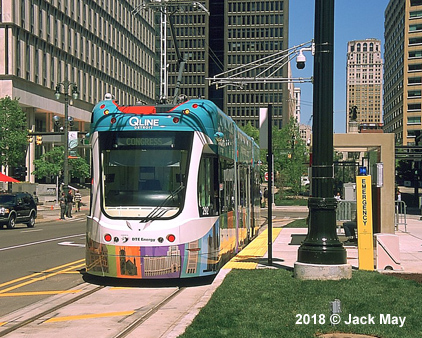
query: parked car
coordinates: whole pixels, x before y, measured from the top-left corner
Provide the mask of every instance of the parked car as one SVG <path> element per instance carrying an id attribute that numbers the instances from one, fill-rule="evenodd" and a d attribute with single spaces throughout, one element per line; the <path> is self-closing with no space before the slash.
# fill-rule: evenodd
<path id="1" fill-rule="evenodd" d="M 35 226 L 35 220 L 37 216 L 37 206 L 31 194 L 22 192 L 16 193 L 4 193 L 0 194 L 0 225 L 1 229 L 5 224 L 9 229 L 14 228 L 17 223 L 24 223 L 31 228 Z"/>

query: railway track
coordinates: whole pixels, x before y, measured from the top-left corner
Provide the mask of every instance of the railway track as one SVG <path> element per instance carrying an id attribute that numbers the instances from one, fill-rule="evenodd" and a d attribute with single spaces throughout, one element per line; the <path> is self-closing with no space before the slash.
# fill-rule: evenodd
<path id="1" fill-rule="evenodd" d="M 0 337 L 19 337 L 28 336 L 57 337 L 57 334 L 68 337 L 80 337 L 89 332 L 89 336 L 120 338 L 127 337 L 144 323 L 149 320 L 159 311 L 164 311 L 167 304 L 172 301 L 180 304 L 180 300 L 174 300 L 187 288 L 182 286 L 150 288 L 152 287 L 123 287 L 101 286 L 84 283 L 71 293 L 57 295 L 31 305 L 6 316 L 0 319 Z M 161 323 L 159 330 L 166 332 L 165 323 Z M 174 326 L 175 322 L 169 323 L 169 327 Z M 175 307 L 171 306 L 172 312 Z M 151 330 L 151 326 L 147 330 Z"/>
<path id="2" fill-rule="evenodd" d="M 46 309 L 41 312 L 34 315 L 28 318 L 22 317 L 21 311 L 18 311 L 19 315 L 15 319 L 11 321 L 5 321 L 3 322 L 0 318 L 0 324 L 2 324 L 0 327 L 0 337 L 3 337 L 23 327 L 27 326 L 41 318 L 53 313 L 58 310 L 78 301 L 83 298 L 87 297 L 103 288 L 103 286 L 99 286 L 80 294 L 76 295 L 70 299 Z M 19 318 L 23 318 L 20 321 Z"/>

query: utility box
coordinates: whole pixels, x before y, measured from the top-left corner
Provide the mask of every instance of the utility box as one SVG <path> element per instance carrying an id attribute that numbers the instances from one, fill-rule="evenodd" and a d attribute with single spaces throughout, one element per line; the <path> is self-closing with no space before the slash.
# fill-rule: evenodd
<path id="1" fill-rule="evenodd" d="M 399 239 L 398 235 L 392 234 L 386 234 L 381 233 L 375 234 L 376 242 L 376 269 L 380 271 L 385 270 L 402 270 L 400 258 Z"/>
<path id="2" fill-rule="evenodd" d="M 348 201 L 356 201 L 356 183 L 344 183 L 343 186 L 343 200 Z"/>

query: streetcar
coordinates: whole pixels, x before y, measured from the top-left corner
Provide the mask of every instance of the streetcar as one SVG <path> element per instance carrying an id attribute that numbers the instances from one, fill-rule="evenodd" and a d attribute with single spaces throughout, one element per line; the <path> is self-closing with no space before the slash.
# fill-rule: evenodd
<path id="1" fill-rule="evenodd" d="M 121 106 L 109 95 L 94 107 L 89 135 L 92 153 L 92 180 L 90 212 L 87 218 L 86 247 L 86 270 L 89 274 L 107 277 L 143 279 L 182 278 L 209 276 L 217 273 L 224 263 L 243 248 L 257 233 L 259 226 L 260 192 L 259 149 L 254 140 L 241 131 L 230 117 L 226 116 L 212 101 L 201 99 L 192 99 L 177 105 L 164 104 L 153 106 L 143 105 Z"/>

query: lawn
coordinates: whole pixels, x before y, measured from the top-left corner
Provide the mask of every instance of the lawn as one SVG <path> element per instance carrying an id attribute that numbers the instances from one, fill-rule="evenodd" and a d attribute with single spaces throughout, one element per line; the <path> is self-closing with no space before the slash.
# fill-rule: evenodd
<path id="1" fill-rule="evenodd" d="M 185 338 L 198 337 L 256 337 L 299 338 L 314 337 L 322 333 L 338 332 L 366 334 L 386 338 L 407 338 L 422 337 L 421 284 L 416 282 L 374 272 L 354 271 L 352 279 L 336 281 L 304 281 L 293 278 L 293 272 L 282 269 L 259 269 L 255 270 L 232 270 L 226 277 L 222 284 L 215 292 L 210 300 L 181 337 Z M 340 324 L 334 326 L 330 324 L 331 304 L 336 298 L 341 302 Z M 390 323 L 380 323 L 381 319 L 386 319 L 390 318 Z M 398 317 L 405 318 L 402 328 Z M 353 323 L 347 324 L 350 315 Z"/>
<path id="2" fill-rule="evenodd" d="M 306 219 L 296 219 L 282 227 L 285 228 L 306 228 L 308 227 Z"/>

